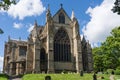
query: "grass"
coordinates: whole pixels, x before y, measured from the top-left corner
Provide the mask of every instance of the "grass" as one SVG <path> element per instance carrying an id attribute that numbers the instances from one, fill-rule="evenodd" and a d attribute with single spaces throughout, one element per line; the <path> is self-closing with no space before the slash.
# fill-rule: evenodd
<path id="1" fill-rule="evenodd" d="M 82 76 L 81 78 L 80 74 L 25 74 L 22 78 L 22 80 L 45 80 L 45 76 L 51 76 L 51 80 L 93 80 L 92 76 L 94 75 L 92 74 L 84 74 L 83 78 Z M 109 80 L 109 76 L 111 75 L 105 74 L 97 74 L 97 80 Z M 4 74 L 0 74 L 0 80 L 7 80 L 7 76 Z M 115 80 L 120 80 L 120 75 L 115 75 Z M 104 77 L 104 79 L 101 79 L 101 77 Z"/>
<path id="2" fill-rule="evenodd" d="M 115 79 L 117 80 L 120 80 L 120 75 L 115 75 Z"/>
<path id="3" fill-rule="evenodd" d="M 0 74 L 0 80 L 8 80 L 8 76 L 4 74 Z"/>
<path id="4" fill-rule="evenodd" d="M 27 74 L 23 76 L 22 80 L 45 80 L 45 76 L 51 76 L 51 80 L 93 80 L 92 75 L 94 74 L 84 74 L 84 76 L 82 77 L 78 74 Z M 111 75 L 103 74 L 97 74 L 97 80 L 109 80 L 109 76 Z M 116 80 L 119 79 L 120 79 L 120 75 L 115 75 Z M 101 79 L 101 77 L 104 77 L 104 79 Z"/>

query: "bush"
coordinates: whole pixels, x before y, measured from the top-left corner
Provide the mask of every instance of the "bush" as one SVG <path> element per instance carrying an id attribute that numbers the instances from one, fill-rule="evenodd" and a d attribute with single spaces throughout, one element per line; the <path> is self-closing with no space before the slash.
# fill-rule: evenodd
<path id="1" fill-rule="evenodd" d="M 116 75 L 120 75 L 120 69 L 116 69 L 115 72 Z"/>
<path id="2" fill-rule="evenodd" d="M 9 76 L 5 74 L 4 74 L 0 74 L 0 77 L 7 78 L 8 80 Z"/>
<path id="3" fill-rule="evenodd" d="M 111 74 L 113 70 L 114 72 L 114 69 L 107 69 L 107 72 L 105 73 Z"/>
<path id="4" fill-rule="evenodd" d="M 120 75 L 120 66 L 118 66 L 115 71 L 116 76 L 117 75 Z"/>
<path id="5" fill-rule="evenodd" d="M 115 69 L 119 69 L 120 71 L 120 66 L 119 66 Z"/>
<path id="6" fill-rule="evenodd" d="M 21 74 L 17 76 L 20 77 L 20 78 L 24 76 L 24 74 Z"/>
<path id="7" fill-rule="evenodd" d="M 67 72 L 69 71 L 64 70 L 60 73 L 65 74 L 69 73 Z"/>

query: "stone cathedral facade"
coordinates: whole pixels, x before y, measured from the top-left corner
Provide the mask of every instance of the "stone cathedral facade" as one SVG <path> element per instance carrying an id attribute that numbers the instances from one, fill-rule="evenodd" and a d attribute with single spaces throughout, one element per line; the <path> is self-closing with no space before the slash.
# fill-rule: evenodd
<path id="1" fill-rule="evenodd" d="M 17 75 L 27 73 L 43 73 L 41 72 L 48 73 L 59 73 L 63 71 L 69 71 L 79 73 L 82 69 L 82 71 L 91 72 L 93 69 L 92 50 L 90 45 L 88 41 L 86 41 L 84 37 L 83 37 L 82 41 L 79 31 L 79 24 L 77 20 L 74 15 L 74 12 L 72 12 L 72 14 L 71 18 L 69 17 L 62 6 L 61 7 L 57 12 L 56 14 L 52 16 L 49 8 L 47 9 L 46 14 L 46 24 L 43 26 L 39 26 L 36 21 L 35 21 L 33 30 L 31 32 L 28 38 L 28 40 L 24 41 L 23 42 L 20 38 L 19 40 L 10 39 L 10 37 L 9 36 L 8 42 L 5 43 L 4 58 L 4 62 L 3 69 L 4 73 L 7 73 L 11 75 Z"/>

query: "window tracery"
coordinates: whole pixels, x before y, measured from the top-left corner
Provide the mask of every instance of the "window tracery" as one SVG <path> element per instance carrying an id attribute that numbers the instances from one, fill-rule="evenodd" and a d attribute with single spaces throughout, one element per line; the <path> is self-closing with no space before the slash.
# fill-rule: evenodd
<path id="1" fill-rule="evenodd" d="M 62 61 L 67 62 L 71 61 L 71 54 L 70 50 L 71 52 L 70 46 L 70 42 L 69 37 L 67 33 L 64 29 L 60 29 L 60 31 L 59 29 L 54 38 L 54 61 Z"/>

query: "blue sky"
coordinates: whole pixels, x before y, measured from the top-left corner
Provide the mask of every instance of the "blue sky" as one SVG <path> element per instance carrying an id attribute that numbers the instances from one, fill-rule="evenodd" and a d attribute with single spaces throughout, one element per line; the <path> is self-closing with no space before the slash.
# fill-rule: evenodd
<path id="1" fill-rule="evenodd" d="M 115 0 L 20 0 L 16 5 L 11 5 L 9 10 L 8 11 L 0 10 L 0 27 L 4 32 L 4 34 L 0 35 L 0 69 L 2 68 L 2 64 L 4 53 L 4 47 L 5 41 L 7 41 L 9 35 L 11 38 L 12 39 L 19 39 L 20 36 L 22 40 L 27 40 L 27 38 L 29 34 L 29 32 L 32 28 L 35 20 L 37 20 L 37 23 L 40 25 L 44 25 L 45 23 L 46 10 L 48 6 L 48 4 L 50 5 L 50 9 L 52 16 L 60 9 L 60 5 L 62 2 L 63 6 L 63 7 L 69 16 L 71 17 L 72 10 L 74 11 L 75 15 L 76 19 L 77 18 L 80 25 L 80 30 L 81 36 L 84 32 L 84 36 L 85 35 L 87 40 L 89 40 L 92 46 L 97 46 L 103 41 L 104 41 L 107 36 L 110 35 L 110 31 L 116 26 L 119 26 L 120 24 L 120 16 L 119 16 L 116 14 L 112 13 L 111 9 Z"/>

